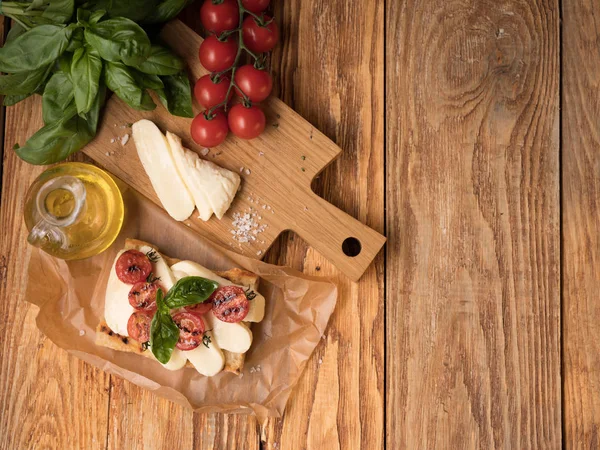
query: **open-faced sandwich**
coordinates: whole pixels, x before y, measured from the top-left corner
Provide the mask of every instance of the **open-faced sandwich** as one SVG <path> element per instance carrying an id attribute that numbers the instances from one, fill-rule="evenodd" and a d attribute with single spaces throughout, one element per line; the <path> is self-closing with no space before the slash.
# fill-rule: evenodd
<path id="1" fill-rule="evenodd" d="M 236 268 L 223 272 L 214 272 L 192 261 L 181 261 L 162 255 L 156 247 L 142 241 L 127 239 L 124 250 L 119 252 L 112 266 L 106 289 L 104 318 L 97 327 L 96 343 L 116 350 L 130 352 L 157 359 L 166 369 L 177 370 L 191 366 L 204 376 L 214 376 L 223 370 L 238 373 L 243 367 L 245 355 L 252 343 L 251 322 L 259 322 L 264 318 L 265 299 L 257 290 L 260 277 L 252 273 Z"/>

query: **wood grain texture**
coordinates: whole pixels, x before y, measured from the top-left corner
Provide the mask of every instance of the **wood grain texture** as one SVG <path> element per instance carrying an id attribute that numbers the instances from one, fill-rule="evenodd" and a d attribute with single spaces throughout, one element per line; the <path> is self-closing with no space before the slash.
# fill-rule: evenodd
<path id="1" fill-rule="evenodd" d="M 382 233 L 384 224 L 383 117 L 383 1 L 355 2 L 292 1 L 274 3 L 277 18 L 285 32 L 284 42 L 274 51 L 271 61 L 275 84 L 281 98 L 342 148 L 344 153 L 313 182 L 313 188 L 328 201 Z M 263 449 L 382 449 L 384 439 L 383 400 L 383 255 L 379 255 L 357 284 L 348 280 L 321 255 L 293 233 L 288 233 L 273 246 L 266 259 L 270 262 L 289 265 L 311 274 L 331 277 L 339 287 L 339 299 L 325 338 L 317 348 L 289 402 L 283 420 L 270 420 L 262 431 Z"/>
<path id="2" fill-rule="evenodd" d="M 564 435 L 566 448 L 598 448 L 600 444 L 600 328 L 597 321 L 600 316 L 600 237 L 600 101 L 598 97 L 598 87 L 600 83 L 599 29 L 600 11 L 598 3 L 580 0 L 563 1 L 563 92 L 562 182 L 563 266 L 563 343 Z"/>
<path id="3" fill-rule="evenodd" d="M 386 335 L 387 357 L 387 448 L 481 448 L 561 448 L 560 316 L 559 147 L 559 9 L 558 0 L 485 0 L 474 2 L 405 0 L 387 3 L 387 238 L 387 312 Z"/>
<path id="4" fill-rule="evenodd" d="M 342 151 L 334 143 L 277 97 L 271 96 L 261 105 L 267 117 L 267 127 L 259 137 L 248 141 L 230 135 L 226 141 L 203 157 L 241 175 L 241 188 L 225 216 L 219 220 L 215 217 L 205 222 L 194 213 L 185 222 L 191 229 L 225 247 L 231 246 L 234 250 L 253 258 L 262 258 L 272 243 L 281 232 L 291 229 L 299 234 L 353 280 L 358 280 L 385 242 L 385 238 L 359 221 L 325 201 L 311 190 L 311 181 Z M 200 153 L 204 150 L 189 137 L 191 119 L 172 116 L 161 104 L 154 111 L 138 111 L 131 108 L 114 95 L 107 103 L 102 124 L 95 139 L 83 151 L 87 155 L 160 206 L 162 206 L 140 161 L 133 141 L 124 147 L 119 144 L 123 132 L 123 124 L 134 123 L 144 118 L 153 121 L 163 132 L 168 130 L 181 137 L 186 147 Z M 193 80 L 208 73 L 199 62 L 197 53 L 203 38 L 180 21 L 176 20 L 164 25 L 160 37 L 186 61 Z M 257 222 L 266 229 L 253 241 L 238 244 L 231 238 L 236 214 L 257 213 Z M 345 255 L 342 244 L 348 238 L 359 239 L 360 251 L 355 255 Z"/>
<path id="5" fill-rule="evenodd" d="M 110 420 L 107 440 L 108 448 L 118 449 L 123 448 L 151 450 L 161 450 L 168 446 L 172 448 L 190 448 L 202 450 L 238 449 L 243 450 L 258 450 L 260 441 L 258 427 L 255 418 L 247 416 L 216 414 L 198 414 L 159 398 L 152 393 L 119 378 L 111 377 Z M 200 31 L 197 22 L 201 2 L 196 2 L 189 7 L 182 18 L 189 26 L 193 26 L 196 31 Z M 142 429 L 133 425 L 142 418 L 144 426 Z M 177 446 L 172 446 L 171 442 L 176 442 Z M 128 448 L 120 444 L 127 443 Z"/>
<path id="6" fill-rule="evenodd" d="M 109 375 L 69 355 L 43 336 L 34 323 L 38 308 L 26 302 L 23 297 L 26 269 L 29 258 L 26 238 L 27 232 L 22 220 L 22 212 L 27 188 L 43 168 L 31 166 L 21 161 L 11 149 L 16 142 L 22 142 L 42 125 L 40 112 L 41 98 L 36 95 L 6 110 L 0 221 L 0 331 L 0 443 L 0 449 L 15 450 L 30 448 L 66 448 L 105 449 L 107 436 Z"/>

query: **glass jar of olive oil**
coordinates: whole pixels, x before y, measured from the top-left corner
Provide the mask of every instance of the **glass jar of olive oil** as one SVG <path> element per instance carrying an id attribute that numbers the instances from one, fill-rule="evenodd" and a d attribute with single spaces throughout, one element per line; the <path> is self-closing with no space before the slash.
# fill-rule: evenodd
<path id="1" fill-rule="evenodd" d="M 63 163 L 48 169 L 39 176 L 29 189 L 24 212 L 25 223 L 29 231 L 28 242 L 53 256 L 67 260 L 88 258 L 105 250 L 113 243 L 120 231 L 124 216 L 124 207 L 121 194 L 113 179 L 104 171 L 90 164 L 76 163 Z"/>

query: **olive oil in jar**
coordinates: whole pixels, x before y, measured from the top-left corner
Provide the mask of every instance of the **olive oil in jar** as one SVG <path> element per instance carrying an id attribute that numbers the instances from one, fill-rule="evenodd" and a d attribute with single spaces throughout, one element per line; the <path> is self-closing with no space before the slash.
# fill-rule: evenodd
<path id="1" fill-rule="evenodd" d="M 124 207 L 120 191 L 114 181 L 107 173 L 92 165 L 80 163 L 65 163 L 53 167 L 42 173 L 31 186 L 27 196 L 24 214 L 25 222 L 29 231 L 28 242 L 57 257 L 66 260 L 87 258 L 105 250 L 113 243 L 120 231 L 124 216 Z"/>

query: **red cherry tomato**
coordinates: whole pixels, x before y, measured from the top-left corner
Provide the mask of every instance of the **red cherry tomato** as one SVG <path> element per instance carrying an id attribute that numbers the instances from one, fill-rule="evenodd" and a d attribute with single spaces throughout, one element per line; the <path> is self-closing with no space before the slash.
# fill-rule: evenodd
<path id="1" fill-rule="evenodd" d="M 256 106 L 247 107 L 242 104 L 237 104 L 232 107 L 229 112 L 228 119 L 229 127 L 234 135 L 243 139 L 252 139 L 257 137 L 264 131 L 266 122 L 265 116 L 262 110 Z"/>
<path id="2" fill-rule="evenodd" d="M 237 286 L 224 286 L 217 289 L 211 296 L 213 307 L 213 314 L 220 320 L 226 322 L 233 323 L 242 321 L 248 313 L 249 309 L 249 302 L 243 289 Z"/>
<path id="3" fill-rule="evenodd" d="M 205 147 L 214 147 L 222 143 L 227 136 L 229 130 L 226 116 L 222 111 L 218 110 L 213 113 L 213 117 L 209 119 L 207 116 L 207 110 L 197 115 L 193 120 L 191 126 L 191 135 L 194 141 L 198 144 Z"/>
<path id="4" fill-rule="evenodd" d="M 208 300 L 198 304 L 185 307 L 186 310 L 193 313 L 200 315 L 206 314 L 208 312 L 212 309 L 212 302 Z"/>
<path id="5" fill-rule="evenodd" d="M 155 282 L 150 282 L 142 281 L 135 284 L 131 289 L 128 295 L 129 304 L 136 310 L 145 310 L 152 311 L 156 309 L 156 299 L 157 291 L 160 286 Z"/>
<path id="6" fill-rule="evenodd" d="M 136 250 L 128 250 L 121 255 L 118 259 L 115 266 L 117 276 L 123 283 L 130 284 L 134 284 L 141 281 L 145 281 L 152 270 L 152 264 L 145 254 Z"/>
<path id="7" fill-rule="evenodd" d="M 204 40 L 200 46 L 199 53 L 199 58 L 202 65 L 210 72 L 219 72 L 230 68 L 233 64 L 238 50 L 238 46 L 236 40 L 230 36 L 223 41 L 219 41 L 213 34 Z"/>
<path id="8" fill-rule="evenodd" d="M 136 311 L 130 316 L 128 321 L 127 328 L 128 336 L 141 343 L 149 342 L 150 336 L 150 329 L 151 325 L 152 317 L 148 312 Z"/>
<path id="9" fill-rule="evenodd" d="M 247 48 L 256 53 L 262 53 L 267 52 L 273 49 L 277 42 L 279 37 L 279 33 L 277 25 L 274 21 L 265 26 L 260 26 L 254 17 L 248 16 L 243 22 L 242 29 L 243 41 Z M 272 18 L 266 15 L 264 17 L 265 22 L 269 21 Z"/>
<path id="10" fill-rule="evenodd" d="M 216 84 L 212 79 L 210 75 L 204 75 L 203 77 L 199 78 L 194 87 L 194 94 L 196 99 L 200 105 L 207 109 L 209 109 L 223 102 L 226 98 L 230 83 L 229 78 L 225 77 L 221 78 Z M 232 92 L 229 93 L 229 99 L 232 96 Z"/>
<path id="11" fill-rule="evenodd" d="M 266 99 L 272 91 L 272 79 L 269 73 L 264 70 L 257 69 L 252 65 L 248 64 L 240 67 L 236 70 L 235 77 L 235 82 L 242 92 L 253 102 L 260 102 Z"/>
<path id="12" fill-rule="evenodd" d="M 217 34 L 237 28 L 239 21 L 239 8 L 236 0 L 224 0 L 220 3 L 216 4 L 211 0 L 205 0 L 200 11 L 201 21 L 205 29 L 210 32 Z"/>
<path id="13" fill-rule="evenodd" d="M 179 329 L 180 333 L 178 343 L 176 344 L 177 348 L 184 351 L 193 349 L 199 346 L 202 341 L 205 328 L 203 320 L 198 315 L 188 312 L 181 312 L 173 315 L 173 320 Z"/>
<path id="14" fill-rule="evenodd" d="M 268 5 L 269 7 L 270 0 L 242 0 L 242 4 L 244 8 L 256 14 L 258 14 L 262 12 L 267 9 Z"/>

